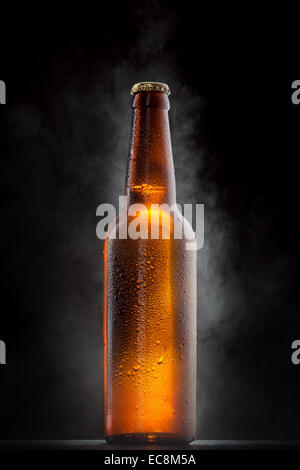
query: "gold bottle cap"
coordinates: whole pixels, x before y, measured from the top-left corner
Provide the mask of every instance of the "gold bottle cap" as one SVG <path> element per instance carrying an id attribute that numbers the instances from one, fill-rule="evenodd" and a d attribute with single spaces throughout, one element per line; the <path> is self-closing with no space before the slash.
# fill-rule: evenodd
<path id="1" fill-rule="evenodd" d="M 133 95 L 141 91 L 145 91 L 150 92 L 148 91 L 164 92 L 168 95 L 170 94 L 170 90 L 168 85 L 163 83 L 157 82 L 141 82 L 134 84 L 131 90 L 131 95 Z"/>

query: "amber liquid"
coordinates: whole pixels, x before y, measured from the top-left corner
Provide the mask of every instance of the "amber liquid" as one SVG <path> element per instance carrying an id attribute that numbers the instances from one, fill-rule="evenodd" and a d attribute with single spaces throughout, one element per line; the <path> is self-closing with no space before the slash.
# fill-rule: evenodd
<path id="1" fill-rule="evenodd" d="M 171 238 L 154 240 L 114 240 L 108 239 L 105 244 L 106 282 L 107 301 L 105 314 L 106 320 L 105 331 L 106 407 L 106 437 L 113 441 L 131 440 L 143 442 L 167 441 L 172 442 L 188 442 L 193 440 L 196 419 L 195 404 L 196 318 L 196 251 L 186 251 L 185 246 L 186 240 L 176 240 Z"/>

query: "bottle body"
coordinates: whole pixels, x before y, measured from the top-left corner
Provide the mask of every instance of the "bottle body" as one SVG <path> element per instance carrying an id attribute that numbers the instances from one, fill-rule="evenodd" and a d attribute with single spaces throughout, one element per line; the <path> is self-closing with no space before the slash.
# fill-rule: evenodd
<path id="1" fill-rule="evenodd" d="M 196 251 L 186 251 L 185 246 L 186 240 L 166 239 L 127 240 L 111 239 L 107 237 L 105 244 L 106 290 L 105 355 L 106 367 L 105 432 L 107 440 L 114 442 L 122 441 L 149 442 L 190 442 L 194 438 L 196 419 Z"/>
<path id="2" fill-rule="evenodd" d="M 170 189 L 170 183 L 151 186 L 151 174 L 146 175 L 142 171 L 144 186 L 135 174 L 127 184 L 129 200 L 133 203 L 145 203 L 145 209 L 138 213 L 141 218 L 145 217 L 152 222 L 147 238 L 119 238 L 119 232 L 126 233 L 133 218 L 130 214 L 124 219 L 117 218 L 110 227 L 104 246 L 104 362 L 105 404 L 105 436 L 107 441 L 113 443 L 187 443 L 194 440 L 196 421 L 196 250 L 186 250 L 186 243 L 194 237 L 192 229 L 175 207 L 167 216 L 162 207 L 150 206 L 152 201 L 156 203 L 174 202 L 175 194 L 168 202 L 164 195 L 173 193 L 162 188 Z M 184 228 L 181 239 L 175 236 L 174 220 L 180 222 Z M 162 236 L 163 226 L 166 222 L 170 228 L 169 237 Z M 160 236 L 151 238 L 152 229 Z M 143 158 L 149 157 L 143 146 Z M 172 174 L 172 166 L 165 174 Z M 156 164 L 156 175 L 161 174 Z M 158 121 L 161 130 L 161 117 Z M 145 128 L 141 134 L 145 136 Z"/>

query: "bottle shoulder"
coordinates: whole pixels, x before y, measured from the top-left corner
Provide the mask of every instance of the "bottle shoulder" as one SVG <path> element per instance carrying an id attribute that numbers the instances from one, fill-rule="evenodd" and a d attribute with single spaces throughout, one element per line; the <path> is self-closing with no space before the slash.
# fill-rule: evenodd
<path id="1" fill-rule="evenodd" d="M 165 210 L 164 208 L 146 209 L 134 214 L 130 210 L 121 216 L 117 215 L 110 223 L 107 231 L 106 240 L 110 240 L 118 239 L 121 232 L 124 239 L 124 232 L 131 238 L 130 235 L 134 230 L 132 229 L 143 230 L 143 234 L 147 230 L 149 239 L 152 233 L 157 233 L 158 230 L 166 233 L 166 229 L 170 228 L 170 238 L 181 238 L 184 240 L 191 240 L 195 239 L 195 234 L 190 223 L 181 213 L 176 207 L 169 211 Z"/>

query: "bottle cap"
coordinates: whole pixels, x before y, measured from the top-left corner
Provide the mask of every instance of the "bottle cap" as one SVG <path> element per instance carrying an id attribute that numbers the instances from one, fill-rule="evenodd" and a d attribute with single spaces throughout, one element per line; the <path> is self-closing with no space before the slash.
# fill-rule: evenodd
<path id="1" fill-rule="evenodd" d="M 157 82 L 140 82 L 135 84 L 134 84 L 131 90 L 131 95 L 133 95 L 139 92 L 144 91 L 148 92 L 151 91 L 160 92 L 164 92 L 168 95 L 170 94 L 170 90 L 168 85 L 163 83 Z"/>

